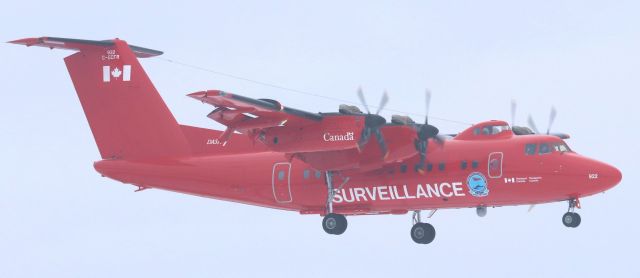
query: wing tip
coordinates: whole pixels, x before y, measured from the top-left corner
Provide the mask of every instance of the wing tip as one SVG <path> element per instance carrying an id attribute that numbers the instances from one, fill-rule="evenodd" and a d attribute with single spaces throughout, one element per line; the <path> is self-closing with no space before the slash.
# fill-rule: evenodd
<path id="1" fill-rule="evenodd" d="M 218 90 L 208 90 L 204 91 L 200 91 L 188 94 L 186 95 L 188 96 L 197 99 L 203 98 L 209 96 L 222 96 L 226 94 L 222 91 Z"/>
<path id="2" fill-rule="evenodd" d="M 197 92 L 192 93 L 188 94 L 187 95 L 187 96 L 193 98 L 198 99 L 206 96 L 207 92 L 208 91 L 199 91 Z"/>
<path id="3" fill-rule="evenodd" d="M 5 43 L 17 44 L 21 45 L 30 46 L 38 43 L 44 38 L 40 37 L 42 38 L 26 38 L 8 41 Z"/>

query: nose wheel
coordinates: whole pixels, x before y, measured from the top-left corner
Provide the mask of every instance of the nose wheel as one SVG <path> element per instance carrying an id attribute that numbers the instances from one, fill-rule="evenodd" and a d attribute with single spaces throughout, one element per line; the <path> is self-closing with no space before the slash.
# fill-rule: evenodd
<path id="1" fill-rule="evenodd" d="M 562 219 L 562 223 L 567 227 L 571 228 L 575 228 L 579 226 L 581 222 L 581 218 L 579 214 L 575 212 L 574 213 L 575 207 L 580 207 L 579 202 L 577 199 L 572 199 L 570 200 L 569 201 L 569 208 L 567 212 L 563 215 Z"/>
<path id="2" fill-rule="evenodd" d="M 420 244 L 428 244 L 432 242 L 435 238 L 436 233 L 435 229 L 432 224 L 426 223 L 422 223 L 421 218 L 420 211 L 414 211 L 413 216 L 413 225 L 411 229 L 411 237 L 414 242 Z"/>
<path id="3" fill-rule="evenodd" d="M 568 212 L 563 215 L 562 220 L 563 223 L 566 227 L 575 228 L 579 226 L 581 221 L 581 218 L 579 214 L 574 212 Z"/>

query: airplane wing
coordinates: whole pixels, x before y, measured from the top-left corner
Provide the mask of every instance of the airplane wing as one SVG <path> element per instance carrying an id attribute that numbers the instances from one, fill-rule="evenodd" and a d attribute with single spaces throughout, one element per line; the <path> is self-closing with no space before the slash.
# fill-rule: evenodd
<path id="1" fill-rule="evenodd" d="M 382 168 L 386 165 L 414 157 L 417 153 L 414 141 L 417 135 L 415 126 L 399 124 L 383 124 L 379 127 L 366 127 L 367 117 L 380 117 L 376 115 L 357 113 L 329 113 L 325 114 L 313 113 L 286 107 L 274 100 L 250 98 L 218 90 L 194 92 L 188 96 L 217 107 L 207 116 L 226 126 L 226 130 L 218 139 L 224 146 L 234 132 L 239 132 L 255 138 L 263 143 L 269 150 L 286 154 L 306 162 L 316 169 L 331 170 L 346 170 L 369 171 Z M 363 134 L 369 134 L 369 143 L 360 144 Z"/>
<path id="2" fill-rule="evenodd" d="M 322 121 L 323 117 L 321 114 L 308 112 L 287 107 L 274 100 L 264 99 L 254 99 L 218 90 L 210 90 L 192 93 L 187 96 L 212 105 L 217 108 L 206 116 L 228 127 L 226 132 L 221 136 L 220 141 L 226 142 L 231 134 L 235 131 L 243 133 L 250 130 L 281 126 L 294 127 L 300 127 L 314 124 Z"/>

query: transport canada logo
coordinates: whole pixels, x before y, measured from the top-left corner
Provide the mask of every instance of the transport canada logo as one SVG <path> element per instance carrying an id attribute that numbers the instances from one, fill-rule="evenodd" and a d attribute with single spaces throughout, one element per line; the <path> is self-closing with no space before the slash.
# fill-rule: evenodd
<path id="1" fill-rule="evenodd" d="M 474 196 L 477 197 L 484 197 L 488 195 L 489 193 L 488 184 L 486 179 L 485 176 L 478 172 L 474 172 L 469 175 L 467 179 L 467 185 L 469 189 L 469 193 Z"/>

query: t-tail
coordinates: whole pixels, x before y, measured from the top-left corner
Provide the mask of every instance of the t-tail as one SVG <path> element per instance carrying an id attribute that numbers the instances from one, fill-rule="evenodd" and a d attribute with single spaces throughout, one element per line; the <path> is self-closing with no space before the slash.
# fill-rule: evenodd
<path id="1" fill-rule="evenodd" d="M 71 78 L 92 131 L 95 140 L 103 159 L 143 160 L 149 158 L 188 156 L 191 152 L 189 144 L 179 124 L 171 113 L 139 62 L 137 58 L 144 58 L 162 55 L 160 51 L 129 45 L 124 41 L 119 39 L 102 41 L 98 41 L 45 37 L 16 40 L 11 43 L 33 46 L 74 50 L 78 52 L 69 56 L 64 59 Z"/>

